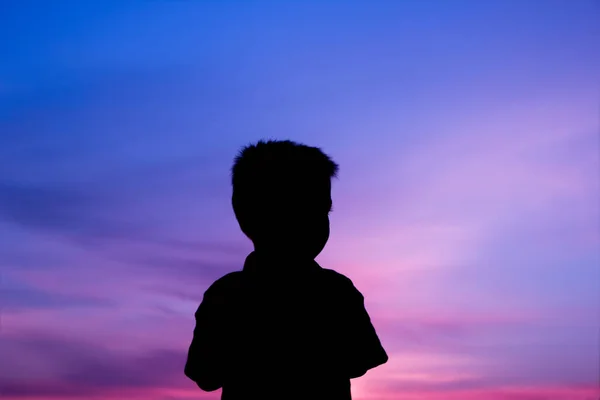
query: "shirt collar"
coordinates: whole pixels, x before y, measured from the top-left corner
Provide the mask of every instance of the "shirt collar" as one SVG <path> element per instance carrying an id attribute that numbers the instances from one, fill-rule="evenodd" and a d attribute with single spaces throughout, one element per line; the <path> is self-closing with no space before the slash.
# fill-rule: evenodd
<path id="1" fill-rule="evenodd" d="M 253 251 L 246 258 L 243 269 L 244 272 L 282 272 L 303 271 L 319 269 L 321 268 L 317 262 L 313 260 L 306 262 L 299 263 L 282 261 L 279 263 L 261 258 L 260 255 Z"/>

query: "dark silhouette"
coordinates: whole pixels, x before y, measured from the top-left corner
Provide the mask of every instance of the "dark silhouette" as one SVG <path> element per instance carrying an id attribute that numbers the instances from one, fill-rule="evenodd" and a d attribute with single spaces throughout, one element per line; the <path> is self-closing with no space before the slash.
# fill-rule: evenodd
<path id="1" fill-rule="evenodd" d="M 324 247 L 329 237 L 329 214 L 331 210 L 331 179 L 337 175 L 338 165 L 318 148 L 306 146 L 289 141 L 262 141 L 243 149 L 237 157 L 232 170 L 233 208 L 242 231 L 252 240 L 255 249 L 246 259 L 243 270 L 227 274 L 213 283 L 207 291 L 195 315 L 196 325 L 184 373 L 206 392 L 223 388 L 222 400 L 255 399 L 351 400 L 350 379 L 364 375 L 368 370 L 387 362 L 388 358 L 366 312 L 362 295 L 348 278 L 332 270 L 321 268 L 314 260 Z"/>

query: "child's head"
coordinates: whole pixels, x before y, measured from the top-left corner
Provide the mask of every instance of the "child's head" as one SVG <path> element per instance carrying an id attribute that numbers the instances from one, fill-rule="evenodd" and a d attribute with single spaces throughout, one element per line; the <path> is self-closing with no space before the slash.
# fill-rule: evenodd
<path id="1" fill-rule="evenodd" d="M 331 179 L 337 175 L 338 165 L 319 149 L 289 141 L 260 141 L 242 149 L 236 158 L 232 170 L 232 182 L 233 188 L 232 205 L 241 229 L 253 242 L 256 250 L 296 257 L 314 259 L 323 249 L 329 237 L 329 213 L 332 207 L 331 192 Z"/>

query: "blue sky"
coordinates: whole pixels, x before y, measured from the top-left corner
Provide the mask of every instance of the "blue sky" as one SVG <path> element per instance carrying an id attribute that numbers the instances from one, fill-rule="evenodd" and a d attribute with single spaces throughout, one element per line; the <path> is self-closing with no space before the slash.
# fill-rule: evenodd
<path id="1" fill-rule="evenodd" d="M 193 326 L 193 313 L 210 281 L 240 267 L 251 246 L 239 230 L 230 207 L 229 168 L 239 147 L 262 138 L 290 139 L 321 147 L 341 165 L 340 179 L 335 182 L 331 240 L 318 261 L 349 276 L 366 296 L 367 307 L 391 357 L 389 363 L 352 382 L 355 399 L 584 399 L 595 394 L 598 372 L 598 267 L 600 263 L 598 158 L 600 63 L 600 5 L 594 1 L 436 1 L 87 1 L 4 1 L 0 6 L 0 202 L 0 263 L 4 296 L 0 345 L 17 363 L 9 369 L 0 368 L 0 388 L 10 400 L 30 394 L 37 400 L 68 396 L 88 399 L 189 397 L 202 394 L 179 371 Z M 95 370 L 99 379 L 91 382 L 72 371 Z M 144 375 L 142 365 L 154 362 L 159 370 Z M 64 356 L 48 358 L 47 346 Z"/>

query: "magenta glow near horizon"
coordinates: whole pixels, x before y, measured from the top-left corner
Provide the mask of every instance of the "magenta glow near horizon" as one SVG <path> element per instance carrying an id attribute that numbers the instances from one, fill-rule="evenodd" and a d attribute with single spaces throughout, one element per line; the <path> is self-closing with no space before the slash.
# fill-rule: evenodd
<path id="1" fill-rule="evenodd" d="M 317 261 L 350 277 L 361 292 L 391 361 L 351 383 L 356 400 L 586 400 L 598 397 L 600 306 L 599 160 L 600 6 L 595 1 L 338 1 L 301 2 L 170 1 L 4 2 L 0 12 L 0 90 L 0 270 L 1 274 L 0 393 L 6 400 L 95 399 L 219 399 L 219 392 L 205 394 L 182 375 L 193 324 L 193 314 L 206 288 L 217 277 L 240 268 L 252 246 L 238 229 L 230 204 L 229 168 L 239 147 L 259 139 L 289 139 L 321 147 L 340 164 L 339 178 L 333 184 L 332 238 Z"/>

